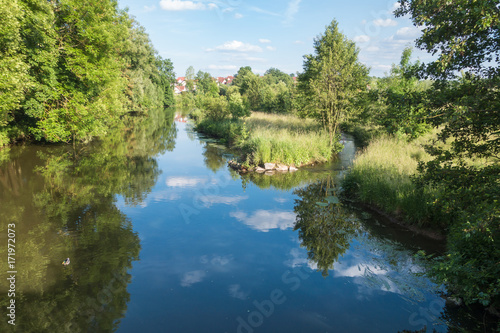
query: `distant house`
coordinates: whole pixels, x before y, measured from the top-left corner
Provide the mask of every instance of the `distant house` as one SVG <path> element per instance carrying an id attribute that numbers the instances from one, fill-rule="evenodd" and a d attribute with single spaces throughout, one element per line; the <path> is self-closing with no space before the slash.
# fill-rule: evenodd
<path id="1" fill-rule="evenodd" d="M 185 86 L 186 84 L 186 78 L 184 77 L 178 77 L 176 81 L 177 86 L 178 85 Z"/>
<path id="2" fill-rule="evenodd" d="M 183 92 L 187 91 L 185 85 L 177 85 L 176 87 L 175 85 L 174 92 L 176 94 L 181 94 Z"/>
<path id="3" fill-rule="evenodd" d="M 217 76 L 216 81 L 218 85 L 225 84 L 226 84 L 226 78 L 222 77 L 218 77 Z"/>

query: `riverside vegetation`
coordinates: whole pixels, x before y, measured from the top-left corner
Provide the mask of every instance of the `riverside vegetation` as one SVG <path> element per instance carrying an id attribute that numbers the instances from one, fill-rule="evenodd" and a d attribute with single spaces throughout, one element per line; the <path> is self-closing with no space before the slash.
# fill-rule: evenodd
<path id="1" fill-rule="evenodd" d="M 500 306 L 500 248 L 498 241 L 500 234 L 500 159 L 499 71 L 500 45 L 495 37 L 500 33 L 500 15 L 494 3 L 489 1 L 443 3 L 438 9 L 436 1 L 423 3 L 409 0 L 401 0 L 396 16 L 410 15 L 415 24 L 423 27 L 423 35 L 416 42 L 417 46 L 437 55 L 437 61 L 426 64 L 411 61 L 412 49 L 408 48 L 403 52 L 400 63 L 393 66 L 388 76 L 381 78 L 369 78 L 365 69 L 357 62 L 357 47 L 340 33 L 335 20 L 314 42 L 315 54 L 304 57 L 304 72 L 299 74 L 296 86 L 285 73 L 272 68 L 262 77 L 253 74 L 249 67 L 241 67 L 231 87 L 217 90 L 214 82 L 213 95 L 208 99 L 203 91 L 185 93 L 178 98 L 179 105 L 191 107 L 197 130 L 219 138 L 242 151 L 246 163 L 278 162 L 302 164 L 329 159 L 339 151 L 338 134 L 339 128 L 354 135 L 364 148 L 358 155 L 343 182 L 343 197 L 370 204 L 408 223 L 442 232 L 447 235 L 448 249 L 446 255 L 431 259 L 430 270 L 437 282 L 445 284 L 450 293 L 460 298 L 468 305 L 481 304 L 498 315 Z M 321 151 L 321 155 L 304 155 L 302 150 Z M 305 120 L 299 121 L 297 117 L 315 119 L 316 125 Z M 250 109 L 274 114 L 250 113 Z M 341 65 L 352 72 L 340 73 Z M 454 13 L 450 19 L 443 13 Z M 351 76 L 353 81 L 343 81 Z"/>
<path id="2" fill-rule="evenodd" d="M 173 65 L 169 59 L 163 59 L 157 55 L 144 29 L 123 10 L 119 9 L 115 0 L 93 1 L 60 0 L 56 1 L 0 0 L 0 147 L 19 140 L 27 140 L 49 142 L 80 142 L 107 135 L 113 127 L 123 124 L 123 116 L 130 113 L 146 115 L 148 110 L 173 105 Z"/>

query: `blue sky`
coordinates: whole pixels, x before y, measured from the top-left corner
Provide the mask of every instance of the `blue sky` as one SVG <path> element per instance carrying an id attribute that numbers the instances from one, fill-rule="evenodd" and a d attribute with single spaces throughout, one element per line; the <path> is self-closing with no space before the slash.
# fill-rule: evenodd
<path id="1" fill-rule="evenodd" d="M 395 0 L 358 0 L 354 1 L 338 0 L 200 0 L 118 0 L 121 8 L 129 7 L 129 11 L 145 28 L 160 55 L 173 61 L 177 76 L 183 76 L 189 66 L 208 72 L 215 76 L 234 75 L 241 66 L 251 66 L 255 73 L 262 74 L 271 67 L 275 67 L 287 73 L 302 72 L 303 55 L 313 53 L 313 39 L 324 31 L 326 26 L 336 19 L 343 33 L 360 47 L 360 60 L 371 68 L 371 75 L 382 76 L 390 70 L 391 64 L 398 63 L 403 49 L 407 46 L 413 46 L 415 38 L 420 35 L 420 30 L 413 26 L 408 18 L 395 18 L 392 13 L 396 5 Z M 427 62 L 431 57 L 426 53 L 415 49 L 414 58 Z"/>

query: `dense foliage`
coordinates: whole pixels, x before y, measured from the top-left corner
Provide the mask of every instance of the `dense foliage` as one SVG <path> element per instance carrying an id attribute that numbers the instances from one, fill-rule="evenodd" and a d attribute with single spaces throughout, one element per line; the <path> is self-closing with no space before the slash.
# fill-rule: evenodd
<path id="1" fill-rule="evenodd" d="M 358 96 L 358 92 L 366 89 L 368 81 L 368 68 L 357 59 L 359 51 L 354 42 L 346 38 L 339 30 L 338 23 L 334 20 L 326 29 L 324 34 L 317 37 L 314 41 L 315 54 L 304 56 L 304 71 L 299 77 L 299 87 L 304 96 L 305 104 L 304 111 L 309 116 L 318 118 L 330 135 L 330 144 L 333 144 L 334 137 L 338 134 L 338 127 L 348 111 L 352 109 L 354 99 Z"/>
<path id="2" fill-rule="evenodd" d="M 429 147 L 429 151 L 434 158 L 429 162 L 420 164 L 421 176 L 418 180 L 421 185 L 443 186 L 446 190 L 441 200 L 432 203 L 454 218 L 454 223 L 450 228 L 448 256 L 436 266 L 435 274 L 468 303 L 478 302 L 500 308 L 500 163 L 500 106 L 498 94 L 500 79 L 500 13 L 497 1 L 486 0 L 478 1 L 415 1 L 401 0 L 396 15 L 410 15 L 415 24 L 423 27 L 423 34 L 417 41 L 417 45 L 438 56 L 437 60 L 421 68 L 421 76 L 428 75 L 435 79 L 430 110 L 433 114 L 434 124 L 444 126 L 439 138 L 443 142 L 451 139 L 451 145 L 443 147 Z M 456 71 L 462 71 L 461 76 L 456 78 Z"/>
<path id="3" fill-rule="evenodd" d="M 11 140 L 26 138 L 55 142 L 89 140 L 96 136 L 103 136 L 118 122 L 123 114 L 130 111 L 147 112 L 148 109 L 170 105 L 173 101 L 172 83 L 174 74 L 172 64 L 169 60 L 157 56 L 145 31 L 124 11 L 118 9 L 117 2 L 112 0 L 94 1 L 76 1 L 72 0 L 50 1 L 24 0 L 2 1 L 0 3 L 0 76 L 0 146 Z"/>

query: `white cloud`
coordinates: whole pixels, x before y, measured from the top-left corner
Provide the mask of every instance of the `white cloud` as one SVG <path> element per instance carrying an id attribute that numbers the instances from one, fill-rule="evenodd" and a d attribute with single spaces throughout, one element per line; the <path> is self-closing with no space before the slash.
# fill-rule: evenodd
<path id="1" fill-rule="evenodd" d="M 291 258 L 285 261 L 284 264 L 289 267 L 293 268 L 302 266 L 306 266 L 313 270 L 317 270 L 317 263 L 308 259 L 307 255 L 307 251 L 303 249 L 294 248 L 290 250 L 290 254 Z"/>
<path id="2" fill-rule="evenodd" d="M 275 201 L 279 203 L 284 203 L 288 201 L 287 199 L 283 198 L 274 198 Z"/>
<path id="3" fill-rule="evenodd" d="M 413 27 L 405 27 L 398 29 L 394 38 L 394 39 L 405 40 L 412 40 L 420 36 L 421 32 L 421 30 L 417 28 L 412 26 Z"/>
<path id="4" fill-rule="evenodd" d="M 368 52 L 376 52 L 380 51 L 380 48 L 377 46 L 370 46 L 365 49 Z"/>
<path id="5" fill-rule="evenodd" d="M 166 185 L 172 187 L 194 187 L 198 185 L 203 184 L 207 182 L 207 179 L 201 178 L 178 177 L 177 177 L 168 177 L 166 181 Z"/>
<path id="6" fill-rule="evenodd" d="M 373 22 L 375 26 L 387 27 L 396 26 L 398 23 L 394 20 L 389 18 L 387 19 L 377 19 L 373 21 Z"/>
<path id="7" fill-rule="evenodd" d="M 244 17 L 243 15 L 239 13 L 235 13 L 234 18 L 236 19 L 240 19 Z"/>
<path id="8" fill-rule="evenodd" d="M 370 41 L 370 37 L 366 35 L 360 35 L 353 38 L 354 42 L 359 43 L 365 43 Z"/>
<path id="9" fill-rule="evenodd" d="M 278 229 L 285 230 L 294 226 L 296 217 L 295 213 L 286 211 L 257 210 L 252 216 L 248 216 L 245 212 L 234 212 L 230 213 L 230 216 L 235 218 L 247 225 L 251 228 L 263 232 L 267 232 L 272 229 Z"/>
<path id="10" fill-rule="evenodd" d="M 160 6 L 163 10 L 172 11 L 195 10 L 205 10 L 209 8 L 213 8 L 214 4 L 209 4 L 211 5 L 207 6 L 203 3 L 199 2 L 188 1 L 176 0 L 161 0 L 160 2 Z"/>
<path id="11" fill-rule="evenodd" d="M 247 43 L 244 43 L 240 41 L 234 40 L 226 42 L 222 45 L 217 46 L 213 49 L 207 49 L 207 51 L 223 51 L 244 52 L 262 52 L 262 48 L 258 46 Z"/>
<path id="12" fill-rule="evenodd" d="M 254 11 L 258 13 L 260 13 L 272 16 L 281 16 L 281 15 L 276 13 L 265 10 L 258 7 L 252 6 L 247 8 L 250 9 L 248 10 Z"/>
<path id="13" fill-rule="evenodd" d="M 214 65 L 212 64 L 208 66 L 208 69 L 217 70 L 237 70 L 238 68 L 238 66 L 234 65 Z"/>
<path id="14" fill-rule="evenodd" d="M 296 44 L 304 44 L 304 42 L 300 40 L 297 40 L 292 43 Z"/>
<path id="15" fill-rule="evenodd" d="M 186 272 L 181 280 L 181 286 L 185 287 L 189 287 L 193 284 L 201 282 L 206 275 L 207 274 L 203 271 L 199 270 L 196 271 Z"/>
<path id="16" fill-rule="evenodd" d="M 259 39 L 259 42 L 264 44 L 269 43 L 271 43 L 271 40 L 267 39 Z"/>
<path id="17" fill-rule="evenodd" d="M 274 51 L 277 49 L 274 47 L 270 46 L 266 46 L 266 49 L 270 51 Z"/>
<path id="18" fill-rule="evenodd" d="M 376 64 L 371 67 L 374 69 L 380 70 L 387 71 L 391 70 L 392 66 L 388 65 L 378 64 Z"/>
<path id="19" fill-rule="evenodd" d="M 156 8 L 156 6 L 154 5 L 150 6 L 144 6 L 144 11 L 146 12 L 150 12 L 155 10 Z"/>
<path id="20" fill-rule="evenodd" d="M 298 12 L 299 11 L 299 7 L 301 0 L 291 0 L 288 4 L 287 8 L 285 12 L 285 20 L 282 22 L 285 24 L 289 24 L 293 21 L 295 16 Z"/>

